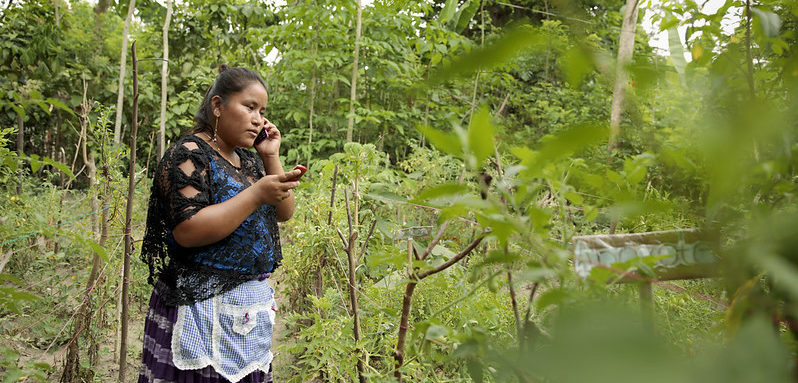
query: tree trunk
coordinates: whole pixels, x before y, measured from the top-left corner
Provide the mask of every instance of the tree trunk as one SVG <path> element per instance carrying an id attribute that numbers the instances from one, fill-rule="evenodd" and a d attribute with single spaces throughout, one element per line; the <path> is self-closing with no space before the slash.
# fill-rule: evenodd
<path id="1" fill-rule="evenodd" d="M 416 272 L 412 268 L 412 263 L 413 259 L 424 261 L 442 237 L 445 229 L 448 225 L 449 220 L 441 226 L 437 235 L 430 243 L 422 255 L 414 257 L 414 253 L 412 245 L 408 239 L 408 264 L 410 269 L 408 279 L 411 280 L 406 287 L 403 301 L 396 347 L 394 356 L 395 360 L 394 376 L 402 383 L 402 374 L 400 370 L 404 361 L 404 351 L 409 319 L 409 315 L 412 302 L 412 297 L 417 284 L 425 278 L 447 269 L 461 260 L 470 253 L 481 243 L 485 236 L 481 235 L 476 238 L 460 252 L 445 262 L 431 269 L 421 272 Z"/>
<path id="2" fill-rule="evenodd" d="M 401 313 L 397 343 L 395 354 L 395 368 L 394 375 L 400 383 L 402 382 L 402 375 L 399 369 L 403 364 L 404 360 L 404 350 L 406 341 L 406 337 L 409 321 L 409 317 L 413 294 L 418 282 L 413 281 L 407 284 L 403 298 L 402 309 Z"/>
<path id="3" fill-rule="evenodd" d="M 752 97 L 755 95 L 754 70 L 753 65 L 752 44 L 751 39 L 752 17 L 750 0 L 746 0 L 745 6 L 746 28 L 745 34 L 746 42 L 746 64 L 747 68 L 746 77 Z"/>
<path id="4" fill-rule="evenodd" d="M 356 260 L 354 255 L 355 247 L 355 242 L 357 238 L 357 232 L 353 230 L 350 234 L 347 249 L 349 272 L 348 278 L 349 284 L 350 300 L 353 316 L 353 328 L 355 344 L 355 352 L 358 358 L 357 365 L 358 379 L 360 383 L 365 383 L 363 354 L 359 347 L 361 340 L 361 334 L 358 299 L 357 295 L 355 273 L 356 268 L 355 265 Z"/>
<path id="5" fill-rule="evenodd" d="M 110 0 L 99 0 L 96 5 L 94 9 L 95 14 L 100 14 L 105 13 L 108 8 L 110 5 Z"/>
<path id="6" fill-rule="evenodd" d="M 621 119 L 629 78 L 628 66 L 631 61 L 633 54 L 638 11 L 638 0 L 627 0 L 620 37 L 619 44 L 616 68 L 616 76 L 613 91 L 611 108 L 610 133 L 608 148 L 612 150 L 617 148 L 619 136 L 621 132 L 620 127 Z"/>
<path id="7" fill-rule="evenodd" d="M 315 275 L 314 293 L 317 298 L 321 298 L 323 295 L 323 270 L 326 263 L 326 259 L 325 254 L 321 254 L 319 263 L 316 268 Z M 330 201 L 330 207 L 327 220 L 327 225 L 331 227 L 332 225 L 332 217 L 334 205 L 336 185 L 337 181 L 338 165 L 336 164 L 334 168 Z M 319 314 L 322 314 L 319 308 Z"/>
<path id="8" fill-rule="evenodd" d="M 130 258 L 133 251 L 133 241 L 131 233 L 132 214 L 135 185 L 136 138 L 138 127 L 137 115 L 138 111 L 138 99 L 139 95 L 138 90 L 136 52 L 136 41 L 132 43 L 131 49 L 133 76 L 133 100 L 131 124 L 129 173 L 128 194 L 124 233 L 125 243 L 125 248 L 123 269 L 122 292 L 122 305 L 120 347 L 119 364 L 119 373 L 118 382 L 125 383 L 128 327 L 127 325 L 129 314 L 129 300 L 128 295 L 130 275 Z"/>
<path id="9" fill-rule="evenodd" d="M 167 0 L 167 9 L 166 17 L 163 28 L 163 57 L 161 75 L 161 101 L 160 122 L 160 126 L 157 141 L 159 159 L 163 156 L 165 149 L 165 127 L 166 115 L 167 93 L 167 86 L 168 64 L 169 55 L 168 40 L 168 34 L 172 10 L 173 0 Z"/>
<path id="10" fill-rule="evenodd" d="M 128 12 L 124 24 L 122 42 L 120 64 L 120 68 L 116 109 L 116 115 L 114 129 L 114 143 L 117 144 L 121 141 L 121 128 L 123 113 L 124 85 L 124 80 L 126 69 L 126 60 L 129 30 L 130 21 L 131 21 L 135 7 L 136 0 L 130 0 Z"/>
<path id="11" fill-rule="evenodd" d="M 19 113 L 17 113 L 17 120 L 18 130 L 16 146 L 17 148 L 17 153 L 19 157 L 24 156 L 24 123 L 22 115 Z M 18 166 L 17 190 L 16 191 L 17 195 L 20 195 L 22 191 L 22 178 L 21 176 L 23 165 L 21 161 Z"/>
<path id="12" fill-rule="evenodd" d="M 59 4 L 60 0 L 53 0 L 55 17 L 56 21 L 56 26 L 59 27 L 60 27 L 60 21 Z"/>
<path id="13" fill-rule="evenodd" d="M 347 142 L 351 142 L 353 137 L 354 117 L 356 96 L 359 52 L 362 18 L 362 8 L 361 1 L 357 0 L 357 18 L 355 36 L 355 44 L 353 58 L 353 64 L 350 95 L 350 107 L 348 120 L 347 137 Z"/>
<path id="14" fill-rule="evenodd" d="M 310 169 L 313 151 L 312 145 L 313 141 L 313 132 L 314 112 L 316 89 L 316 85 L 317 81 L 315 68 L 314 68 L 311 81 L 310 94 L 309 119 L 308 153 L 306 165 Z M 314 44 L 313 48 L 314 56 L 315 57 L 317 47 L 314 38 Z M 311 174 L 308 176 L 312 176 L 312 172 Z"/>

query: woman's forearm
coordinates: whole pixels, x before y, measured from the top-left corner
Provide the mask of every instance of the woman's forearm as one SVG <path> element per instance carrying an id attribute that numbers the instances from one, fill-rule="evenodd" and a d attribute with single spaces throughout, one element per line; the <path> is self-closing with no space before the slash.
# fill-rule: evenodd
<path id="1" fill-rule="evenodd" d="M 231 234 L 248 217 L 261 205 L 261 200 L 257 194 L 259 192 L 253 187 L 249 187 L 230 199 L 224 202 L 204 207 L 189 219 L 178 224 L 173 230 L 175 241 L 183 247 L 198 247 L 215 243 Z"/>

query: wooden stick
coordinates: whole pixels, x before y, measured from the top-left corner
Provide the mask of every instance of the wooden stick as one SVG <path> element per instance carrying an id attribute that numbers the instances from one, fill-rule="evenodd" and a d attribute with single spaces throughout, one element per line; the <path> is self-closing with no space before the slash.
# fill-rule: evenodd
<path id="1" fill-rule="evenodd" d="M 359 263 L 363 256 L 367 247 L 370 238 L 376 226 L 377 220 L 376 222 L 376 218 L 373 222 L 362 247 L 359 255 L 357 261 Z"/>
<path id="2" fill-rule="evenodd" d="M 131 46 L 132 63 L 133 73 L 133 86 L 134 90 L 131 126 L 128 195 L 125 224 L 125 248 L 123 268 L 122 291 L 122 304 L 120 346 L 119 365 L 119 374 L 118 381 L 123 383 L 125 382 L 127 347 L 129 307 L 130 259 L 133 249 L 133 241 L 131 233 L 132 214 L 135 185 L 136 142 L 138 126 L 137 118 L 138 110 L 138 101 L 139 95 L 138 88 L 136 52 L 136 42 L 134 41 Z"/>

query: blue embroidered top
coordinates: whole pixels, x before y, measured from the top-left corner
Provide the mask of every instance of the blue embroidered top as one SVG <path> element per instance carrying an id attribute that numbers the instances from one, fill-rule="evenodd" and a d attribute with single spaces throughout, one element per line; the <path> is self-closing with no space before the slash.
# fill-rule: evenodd
<path id="1" fill-rule="evenodd" d="M 193 135 L 187 135 L 166 151 L 155 172 L 150 197 L 146 231 L 142 249 L 142 258 L 150 270 L 149 282 L 154 285 L 159 278 L 167 288 L 161 293 L 167 303 L 177 305 L 188 304 L 206 299 L 230 290 L 240 284 L 276 269 L 282 259 L 275 207 L 271 205 L 263 205 L 254 212 L 227 237 L 213 244 L 194 248 L 181 247 L 173 238 L 172 229 L 178 224 L 190 218 L 204 207 L 227 201 L 264 176 L 265 170 L 262 163 L 251 151 L 241 148 L 235 148 L 241 160 L 241 167 L 235 167 L 201 139 Z"/>

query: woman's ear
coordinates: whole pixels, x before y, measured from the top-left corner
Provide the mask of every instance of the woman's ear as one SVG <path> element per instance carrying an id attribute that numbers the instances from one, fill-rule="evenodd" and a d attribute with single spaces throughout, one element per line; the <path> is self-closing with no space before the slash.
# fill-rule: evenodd
<path id="1" fill-rule="evenodd" d="M 214 115 L 214 116 L 219 117 L 220 115 L 220 109 L 222 104 L 220 95 L 216 95 L 212 97 L 211 102 L 210 101 L 212 111 Z"/>

